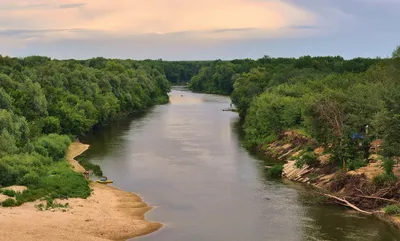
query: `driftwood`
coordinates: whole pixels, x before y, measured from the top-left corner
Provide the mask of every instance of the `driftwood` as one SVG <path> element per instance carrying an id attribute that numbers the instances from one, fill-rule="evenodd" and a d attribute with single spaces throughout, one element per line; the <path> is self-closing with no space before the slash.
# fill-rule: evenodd
<path id="1" fill-rule="evenodd" d="M 341 202 L 342 205 L 349 207 L 357 211 L 365 214 L 370 215 L 373 213 L 371 212 L 365 211 L 360 209 L 346 200 L 329 194 L 323 194 L 326 196 Z"/>
<path id="2" fill-rule="evenodd" d="M 379 197 L 373 196 L 357 195 L 355 196 L 369 199 L 375 199 L 389 202 L 396 203 L 400 203 L 400 202 L 396 200 L 390 199 Z"/>

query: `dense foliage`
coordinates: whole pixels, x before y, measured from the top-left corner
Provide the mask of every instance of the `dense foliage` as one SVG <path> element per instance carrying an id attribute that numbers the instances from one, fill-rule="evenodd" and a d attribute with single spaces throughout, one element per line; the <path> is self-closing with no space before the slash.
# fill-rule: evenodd
<path id="1" fill-rule="evenodd" d="M 154 61 L 150 60 L 146 60 L 145 63 L 156 67 L 163 70 L 164 73 L 169 82 L 174 85 L 184 85 L 190 81 L 192 77 L 198 74 L 201 68 L 210 65 L 211 61 L 166 61 L 160 60 Z"/>
<path id="2" fill-rule="evenodd" d="M 127 60 L 111 60 L 98 58 L 81 61 L 71 60 L 59 61 L 44 57 L 34 56 L 20 59 L 0 56 L 0 186 L 25 185 L 31 188 L 23 194 L 17 195 L 16 204 L 20 204 L 24 202 L 50 193 L 52 197 L 86 197 L 90 194 L 90 190 L 85 179 L 80 175 L 73 172 L 63 161 L 72 137 L 86 132 L 97 126 L 103 125 L 122 116 L 143 111 L 155 104 L 167 102 L 170 85 L 162 68 L 150 63 Z M 11 201 L 7 201 L 6 205 L 11 205 Z"/>
<path id="3" fill-rule="evenodd" d="M 378 59 L 370 59 L 358 58 L 350 60 L 345 60 L 341 57 L 314 57 L 306 56 L 298 58 L 271 58 L 267 56 L 257 60 L 248 59 L 227 61 L 217 60 L 202 68 L 197 75 L 193 76 L 189 84 L 189 88 L 194 91 L 208 93 L 232 95 L 232 100 L 238 104 L 242 104 L 238 99 L 246 96 L 248 97 L 258 95 L 266 88 L 285 83 L 292 83 L 298 81 L 298 79 L 305 79 L 315 75 L 325 75 L 331 73 L 339 73 L 352 72 L 357 73 L 366 71 L 372 65 L 378 62 Z M 232 93 L 235 90 L 236 93 Z"/>
<path id="4" fill-rule="evenodd" d="M 193 77 L 189 86 L 193 90 L 207 93 L 230 94 L 232 100 L 240 115 L 244 120 L 245 144 L 249 147 L 258 147 L 277 139 L 283 130 L 293 130 L 317 140 L 319 144 L 327 147 L 329 152 L 333 154 L 332 160 L 345 167 L 349 163 L 351 170 L 363 165 L 362 160 L 368 157 L 369 144 L 372 139 L 383 139 L 384 153 L 386 157 L 400 156 L 400 60 L 397 55 L 399 47 L 393 53 L 393 59 L 380 59 L 358 58 L 350 60 L 345 60 L 340 57 L 314 57 L 306 56 L 298 58 L 271 58 L 267 56 L 258 60 L 224 61 L 215 61 L 210 66 L 202 68 L 197 76 Z"/>

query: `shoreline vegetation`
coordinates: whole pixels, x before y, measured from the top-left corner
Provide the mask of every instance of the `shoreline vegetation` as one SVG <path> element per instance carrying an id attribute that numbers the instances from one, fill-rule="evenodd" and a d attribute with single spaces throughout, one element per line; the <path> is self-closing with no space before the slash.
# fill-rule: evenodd
<path id="1" fill-rule="evenodd" d="M 71 142 L 78 136 L 84 135 L 94 128 L 99 128 L 122 117 L 145 111 L 155 105 L 167 103 L 170 84 L 163 69 L 155 62 L 98 58 L 83 60 L 58 60 L 40 56 L 33 56 L 22 58 L 13 58 L 0 55 L 0 196 L 2 236 L 18 240 L 65 240 L 96 240 L 119 239 L 145 234 L 159 228 L 161 224 L 144 221 L 144 215 L 150 208 L 137 195 L 99 184 L 90 182 L 82 175 L 83 167 L 71 157 L 83 152 L 87 146 Z M 81 162 L 89 167 L 96 167 L 86 162 Z"/>
<path id="2" fill-rule="evenodd" d="M 250 59 L 226 61 L 219 60 L 201 68 L 198 74 L 192 77 L 188 87 L 196 92 L 230 95 L 232 102 L 237 109 L 243 124 L 245 147 L 251 150 L 258 150 L 283 162 L 273 167 L 266 167 L 269 176 L 278 178 L 282 177 L 316 186 L 324 201 L 346 206 L 365 214 L 374 214 L 392 222 L 399 228 L 400 206 L 400 168 L 397 164 L 400 159 L 400 80 L 400 45 L 393 51 L 392 58 L 357 58 L 346 60 L 339 56 L 287 58 L 273 58 L 266 56 L 257 60 Z"/>
<path id="3" fill-rule="evenodd" d="M 151 233 L 161 228 L 163 224 L 146 221 L 144 215 L 153 208 L 142 201 L 140 197 L 133 193 L 123 191 L 107 185 L 92 182 L 89 186 L 92 190 L 91 194 L 87 199 L 71 198 L 64 200 L 55 199 L 54 203 L 60 206 L 46 211 L 39 211 L 38 206 L 45 201 L 38 201 L 26 203 L 18 207 L 2 208 L 0 218 L 0 231 L 3 237 L 11 237 L 16 240 L 71 240 L 94 241 L 117 240 L 124 240 Z M 75 142 L 70 145 L 67 154 L 67 160 L 75 171 L 81 173 L 85 171 L 83 167 L 74 159 L 88 149 L 90 145 L 86 145 L 79 142 Z M 20 191 L 22 187 L 18 187 Z"/>

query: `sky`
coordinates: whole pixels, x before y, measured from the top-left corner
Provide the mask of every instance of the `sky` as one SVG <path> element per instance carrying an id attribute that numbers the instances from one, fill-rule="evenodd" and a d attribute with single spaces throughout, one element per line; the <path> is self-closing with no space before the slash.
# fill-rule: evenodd
<path id="1" fill-rule="evenodd" d="M 272 57 L 286 57 L 340 55 L 347 59 L 357 57 L 388 57 L 396 46 L 400 44 L 400 0 L 111 0 L 0 0 L 0 55 L 21 57 L 33 55 L 40 55 L 60 59 L 83 59 L 98 57 L 133 59 L 196 60 L 251 58 L 256 59 L 268 55 Z"/>

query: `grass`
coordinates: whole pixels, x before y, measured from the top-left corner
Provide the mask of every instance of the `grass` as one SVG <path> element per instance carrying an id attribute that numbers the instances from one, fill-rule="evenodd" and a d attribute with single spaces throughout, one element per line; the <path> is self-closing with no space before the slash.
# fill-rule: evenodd
<path id="1" fill-rule="evenodd" d="M 292 131 L 300 135 L 301 135 L 311 138 L 311 135 L 307 132 L 305 128 L 299 128 L 295 129 L 290 129 L 287 131 Z"/>
<path id="2" fill-rule="evenodd" d="M 64 209 L 69 208 L 69 203 L 62 204 L 54 202 L 54 201 L 51 197 L 47 197 L 43 199 L 46 201 L 46 206 L 42 203 L 34 206 L 40 211 L 50 210 L 55 209 L 63 209 L 63 211 L 67 211 Z"/>
<path id="3" fill-rule="evenodd" d="M 389 205 L 385 207 L 384 210 L 385 213 L 391 215 L 400 215 L 400 205 Z"/>

